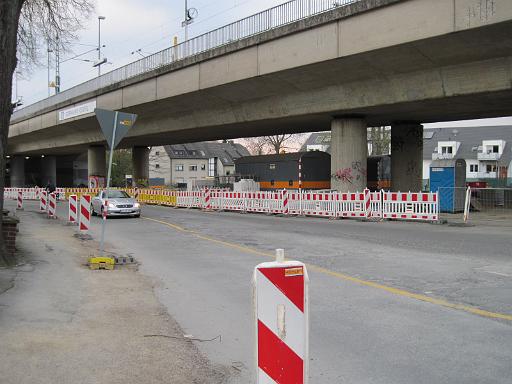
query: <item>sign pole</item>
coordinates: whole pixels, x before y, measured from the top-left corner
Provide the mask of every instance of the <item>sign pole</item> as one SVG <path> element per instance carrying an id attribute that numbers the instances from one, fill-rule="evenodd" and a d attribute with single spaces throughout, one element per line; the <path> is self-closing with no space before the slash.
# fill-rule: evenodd
<path id="1" fill-rule="evenodd" d="M 99 251 L 101 255 L 89 258 L 89 267 L 92 269 L 113 269 L 115 262 L 114 258 L 104 256 L 106 224 L 108 210 L 113 159 L 113 152 L 127 133 L 129 129 L 133 127 L 137 118 L 137 114 L 131 114 L 127 113 L 96 108 L 95 113 L 101 129 L 107 142 L 110 151 L 108 165 L 105 202 L 102 201 L 103 212 L 102 213 L 102 223 L 100 247 Z"/>
<path id="2" fill-rule="evenodd" d="M 108 203 L 110 188 L 111 171 L 113 158 L 114 147 L 110 148 L 108 168 L 107 178 L 106 185 L 106 195 L 104 211 L 106 208 L 107 212 L 103 212 L 102 223 L 102 229 L 100 245 L 100 256 L 103 256 L 104 252 L 104 244 L 106 223 L 108 208 Z M 116 110 L 114 120 L 112 138 L 112 143 L 115 143 L 116 131 L 117 124 L 118 120 L 118 113 Z"/>

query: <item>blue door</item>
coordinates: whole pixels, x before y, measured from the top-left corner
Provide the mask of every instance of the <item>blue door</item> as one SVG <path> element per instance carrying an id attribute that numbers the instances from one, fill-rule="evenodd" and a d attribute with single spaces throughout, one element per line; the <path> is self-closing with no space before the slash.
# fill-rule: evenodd
<path id="1" fill-rule="evenodd" d="M 431 192 L 439 192 L 439 203 L 441 212 L 454 212 L 454 195 L 455 171 L 454 167 L 430 167 L 430 186 Z"/>

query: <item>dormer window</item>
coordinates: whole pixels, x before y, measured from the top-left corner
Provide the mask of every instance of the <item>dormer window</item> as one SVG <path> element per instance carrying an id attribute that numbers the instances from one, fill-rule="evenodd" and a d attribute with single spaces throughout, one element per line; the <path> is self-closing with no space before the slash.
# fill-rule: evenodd
<path id="1" fill-rule="evenodd" d="M 452 154 L 453 152 L 453 147 L 451 146 L 443 146 L 442 148 L 441 146 L 442 154 Z"/>
<path id="2" fill-rule="evenodd" d="M 499 146 L 497 145 L 493 145 L 492 149 L 492 153 L 499 153 Z"/>

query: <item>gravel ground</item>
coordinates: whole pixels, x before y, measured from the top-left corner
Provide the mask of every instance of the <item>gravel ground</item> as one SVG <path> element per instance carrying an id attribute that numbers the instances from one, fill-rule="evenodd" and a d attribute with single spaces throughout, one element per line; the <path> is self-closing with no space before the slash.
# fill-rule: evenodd
<path id="1" fill-rule="evenodd" d="M 155 297 L 153 281 L 137 272 L 137 266 L 124 267 L 111 271 L 91 271 L 84 265 L 91 252 L 97 245 L 90 241 L 83 241 L 73 237 L 74 230 L 61 222 L 48 220 L 35 212 L 25 211 L 20 214 L 22 220 L 18 242 L 20 265 L 12 269 L 0 269 L 0 337 L 1 343 L 0 366 L 1 384 L 44 383 L 174 383 L 225 383 L 229 374 L 227 368 L 212 365 L 184 335 L 181 329 Z M 164 335 L 152 337 L 146 335 Z"/>

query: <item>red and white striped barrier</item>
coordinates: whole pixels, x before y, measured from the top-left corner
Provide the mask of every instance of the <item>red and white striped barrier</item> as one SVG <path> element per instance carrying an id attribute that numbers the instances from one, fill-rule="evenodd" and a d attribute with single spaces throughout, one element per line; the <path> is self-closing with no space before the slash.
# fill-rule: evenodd
<path id="1" fill-rule="evenodd" d="M 78 202 L 77 195 L 70 195 L 69 198 L 69 212 L 68 219 L 69 223 L 76 224 L 78 221 Z"/>
<path id="2" fill-rule="evenodd" d="M 287 190 L 284 190 L 282 193 L 282 199 L 283 203 L 282 212 L 284 215 L 288 215 L 289 213 L 289 194 Z"/>
<path id="3" fill-rule="evenodd" d="M 39 207 L 40 212 L 46 212 L 48 208 L 48 195 L 46 191 L 41 191 L 40 194 L 40 209 Z"/>
<path id="4" fill-rule="evenodd" d="M 88 195 L 82 195 L 80 199 L 80 207 L 79 224 L 79 228 L 80 232 L 86 232 L 88 231 L 90 226 L 91 210 L 91 197 Z"/>
<path id="5" fill-rule="evenodd" d="M 309 319 L 308 286 L 309 281 L 306 266 L 302 263 L 295 261 L 284 261 L 284 250 L 276 250 L 277 258 L 275 262 L 268 262 L 260 264 L 255 268 L 253 277 L 255 314 L 257 376 L 256 383 L 261 384 L 287 383 L 300 384 L 307 383 L 309 370 Z"/>
<path id="6" fill-rule="evenodd" d="M 439 203 L 438 193 L 417 193 L 385 192 L 381 195 L 383 196 L 382 207 L 382 217 L 386 219 L 418 220 L 427 221 L 437 221 L 439 218 Z"/>
<path id="7" fill-rule="evenodd" d="M 204 200 L 203 209 L 208 210 L 208 211 L 212 209 L 211 192 L 207 187 L 204 192 Z"/>
<path id="8" fill-rule="evenodd" d="M 19 191 L 17 197 L 17 210 L 23 210 L 23 192 L 21 191 Z"/>
<path id="9" fill-rule="evenodd" d="M 56 219 L 58 217 L 56 216 L 57 202 L 56 193 L 50 193 L 48 197 L 48 218 Z"/>

